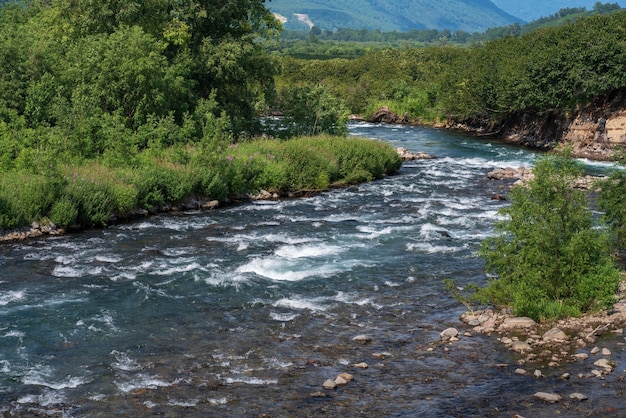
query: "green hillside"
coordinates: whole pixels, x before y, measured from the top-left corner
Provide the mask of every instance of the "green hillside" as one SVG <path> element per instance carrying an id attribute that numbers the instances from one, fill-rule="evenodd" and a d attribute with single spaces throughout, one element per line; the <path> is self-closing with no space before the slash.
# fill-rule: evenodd
<path id="1" fill-rule="evenodd" d="M 500 10 L 490 0 L 401 0 L 393 2 L 382 0 L 348 0 L 340 2 L 328 0 L 273 0 L 266 3 L 269 9 L 287 19 L 283 26 L 287 29 L 306 30 L 312 24 L 322 29 L 333 30 L 339 28 L 376 29 L 383 31 L 407 31 L 415 29 L 440 29 L 461 30 L 470 32 L 483 31 L 491 27 L 508 25 L 521 20 Z M 306 15 L 309 20 L 305 22 L 299 21 L 297 15 Z"/>

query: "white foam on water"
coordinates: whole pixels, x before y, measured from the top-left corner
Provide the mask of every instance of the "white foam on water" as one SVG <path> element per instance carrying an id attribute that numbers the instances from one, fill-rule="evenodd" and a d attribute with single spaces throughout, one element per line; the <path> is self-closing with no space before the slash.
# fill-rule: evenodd
<path id="1" fill-rule="evenodd" d="M 53 269 L 52 275 L 56 277 L 67 277 L 65 278 L 81 277 L 82 273 L 81 270 L 73 268 L 74 267 L 64 266 L 55 266 L 54 271 Z"/>
<path id="2" fill-rule="evenodd" d="M 429 243 L 409 243 L 405 245 L 408 252 L 421 252 L 430 254 L 443 253 L 452 253 L 461 251 L 465 248 L 461 246 L 451 246 L 437 245 L 433 245 Z"/>
<path id="3" fill-rule="evenodd" d="M 300 281 L 312 277 L 327 277 L 340 271 L 340 266 L 327 264 L 319 265 L 307 265 L 296 259 L 287 259 L 280 257 L 268 257 L 262 258 L 258 257 L 252 259 L 247 263 L 239 267 L 235 270 L 235 274 L 241 274 L 252 273 L 265 278 L 276 281 Z"/>
<path id="4" fill-rule="evenodd" d="M 156 389 L 160 387 L 169 387 L 179 383 L 181 379 L 177 379 L 172 382 L 165 381 L 157 377 L 155 377 L 145 374 L 139 374 L 131 380 L 123 382 L 114 381 L 114 383 L 121 392 L 127 393 L 133 391 L 137 389 Z"/>
<path id="5" fill-rule="evenodd" d="M 118 350 L 113 350 L 110 354 L 114 356 L 116 360 L 116 362 L 111 363 L 111 366 L 116 369 L 129 372 L 132 371 L 136 371 L 140 370 L 144 368 L 138 361 L 132 358 L 126 353 L 117 351 Z"/>
<path id="6" fill-rule="evenodd" d="M 34 404 L 45 407 L 56 405 L 64 404 L 66 401 L 66 397 L 62 392 L 52 391 L 46 391 L 42 394 L 36 395 L 32 394 L 26 395 L 19 398 L 18 397 L 17 404 Z"/>
<path id="7" fill-rule="evenodd" d="M 356 229 L 364 234 L 363 238 L 370 240 L 374 240 L 383 236 L 388 236 L 401 235 L 405 232 L 411 231 L 414 229 L 414 225 L 402 226 L 387 226 L 383 228 L 377 228 L 373 226 L 369 225 L 359 225 Z"/>
<path id="8" fill-rule="evenodd" d="M 276 321 L 283 322 L 288 322 L 292 321 L 301 315 L 294 313 L 284 313 L 270 312 L 270 318 Z"/>
<path id="9" fill-rule="evenodd" d="M 106 263 L 118 263 L 122 261 L 122 257 L 116 257 L 108 255 L 97 255 L 95 258 L 96 261 Z"/>
<path id="10" fill-rule="evenodd" d="M 67 376 L 61 380 L 56 380 L 52 378 L 53 370 L 48 366 L 42 366 L 28 371 L 22 378 L 22 383 L 29 385 L 44 386 L 55 390 L 59 390 L 69 388 L 75 388 L 88 382 L 84 377 L 77 377 Z"/>
<path id="11" fill-rule="evenodd" d="M 382 309 L 383 307 L 382 305 L 374 303 L 371 298 L 363 298 L 358 295 L 359 294 L 340 292 L 332 299 L 338 302 L 347 304 L 351 304 L 359 306 L 371 306 L 377 309 Z"/>
<path id="12" fill-rule="evenodd" d="M 274 385 L 278 383 L 278 379 L 261 379 L 256 377 L 242 376 L 237 377 L 226 377 L 223 379 L 226 384 L 232 384 L 241 383 L 245 384 L 258 386 L 259 385 Z"/>
<path id="13" fill-rule="evenodd" d="M 291 259 L 306 258 L 323 257 L 323 256 L 340 254 L 344 252 L 349 248 L 322 244 L 320 245 L 285 245 L 280 247 L 275 250 L 275 254 L 280 257 Z"/>
<path id="14" fill-rule="evenodd" d="M 5 306 L 11 303 L 17 302 L 23 300 L 26 294 L 24 291 L 8 291 L 6 292 L 0 292 L 0 306 Z"/>
<path id="15" fill-rule="evenodd" d="M 228 403 L 228 398 L 224 397 L 220 398 L 207 398 L 206 401 L 207 402 L 212 405 L 224 405 Z"/>
<path id="16" fill-rule="evenodd" d="M 276 301 L 273 305 L 276 308 L 284 308 L 296 310 L 308 310 L 314 312 L 322 312 L 326 310 L 330 307 L 330 304 L 324 303 L 328 301 L 328 298 L 300 298 L 294 297 L 296 298 L 283 298 Z"/>
<path id="17" fill-rule="evenodd" d="M 12 337 L 16 338 L 21 339 L 25 336 L 25 333 L 17 330 L 11 330 L 4 335 L 3 338 L 8 338 Z"/>
<path id="18" fill-rule="evenodd" d="M 173 266 L 166 268 L 162 270 L 158 270 L 154 271 L 154 274 L 168 276 L 180 273 L 188 272 L 198 270 L 202 270 L 204 269 L 201 265 L 194 261 L 187 264 L 182 264 L 177 266 Z"/>
<path id="19" fill-rule="evenodd" d="M 168 406 L 189 407 L 194 407 L 198 405 L 199 400 L 196 399 L 192 400 L 173 400 L 169 399 L 167 404 Z"/>

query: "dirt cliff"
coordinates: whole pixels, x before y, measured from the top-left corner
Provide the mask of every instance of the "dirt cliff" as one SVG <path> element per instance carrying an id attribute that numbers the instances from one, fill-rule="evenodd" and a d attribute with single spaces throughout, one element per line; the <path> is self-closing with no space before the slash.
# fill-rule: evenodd
<path id="1" fill-rule="evenodd" d="M 448 124 L 447 128 L 464 130 L 483 136 L 489 136 L 501 139 L 507 142 L 525 146 L 536 149 L 549 150 L 559 145 L 571 145 L 575 156 L 588 158 L 596 160 L 610 160 L 616 147 L 626 147 L 626 89 L 612 92 L 589 102 L 586 106 L 582 107 L 575 111 L 568 111 L 558 110 L 546 112 L 542 114 L 524 113 L 509 116 L 498 123 L 488 120 L 471 120 L 460 123 L 453 122 Z"/>

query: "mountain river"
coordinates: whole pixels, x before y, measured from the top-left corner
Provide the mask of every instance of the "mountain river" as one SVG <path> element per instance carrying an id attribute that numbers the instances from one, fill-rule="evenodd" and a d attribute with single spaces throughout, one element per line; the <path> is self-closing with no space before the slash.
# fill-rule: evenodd
<path id="1" fill-rule="evenodd" d="M 515 375 L 517 357 L 503 348 L 495 336 L 472 335 L 452 344 L 439 344 L 439 332 L 449 327 L 471 332 L 458 318 L 466 309 L 444 289 L 443 279 L 457 279 L 460 285 L 486 282 L 483 263 L 476 253 L 480 242 L 493 232 L 493 224 L 506 201 L 491 200 L 492 194 L 503 192 L 503 183 L 486 179 L 487 172 L 496 167 L 531 166 L 536 155 L 531 151 L 439 130 L 425 128 L 351 123 L 349 134 L 381 139 L 395 146 L 437 155 L 436 159 L 407 162 L 397 174 L 378 181 L 305 198 L 252 202 L 203 212 L 195 211 L 158 215 L 104 229 L 0 245 L 0 413 L 9 417 L 101 417 L 124 416 L 254 417 L 361 416 L 373 417 L 594 416 L 626 416 L 626 404 L 621 393 L 626 365 L 623 335 L 604 338 L 597 344 L 611 349 L 616 371 L 602 378 L 577 378 L 578 373 L 589 373 L 589 365 L 573 364 L 543 370 L 543 378 Z M 321 388 L 324 381 L 345 372 L 353 374 L 354 380 L 332 391 Z M 564 401 L 550 405 L 532 397 L 537 391 L 562 393 Z M 582 392 L 590 398 L 582 402 L 569 400 L 571 392 Z M 363 345 L 352 339 L 365 334 L 371 340 Z M 566 382 L 559 377 L 566 371 L 573 376 Z M 353 366 L 364 361 L 368 369 Z"/>

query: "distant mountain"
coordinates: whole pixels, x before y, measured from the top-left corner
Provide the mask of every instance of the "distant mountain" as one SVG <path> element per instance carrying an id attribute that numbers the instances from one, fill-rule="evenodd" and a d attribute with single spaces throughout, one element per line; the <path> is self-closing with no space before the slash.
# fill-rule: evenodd
<path id="1" fill-rule="evenodd" d="M 448 29 L 452 31 L 461 30 L 469 32 L 480 32 L 492 27 L 508 25 L 522 20 L 500 9 L 491 1 L 485 0 L 343 0 L 270 0 L 265 5 L 282 21 L 285 28 L 295 30 L 306 30 L 314 25 L 322 29 L 333 30 L 343 28 L 380 30 L 384 32 L 395 31 L 407 31 L 415 29 Z"/>
<path id="2" fill-rule="evenodd" d="M 594 6 L 599 0 L 553 0 L 549 1 L 543 0 L 491 0 L 497 7 L 510 14 L 529 22 L 540 18 L 549 16 L 564 8 L 573 8 L 584 7 L 588 10 L 593 10 Z M 626 7 L 626 0 L 600 0 L 601 3 L 616 3 L 621 7 Z"/>

